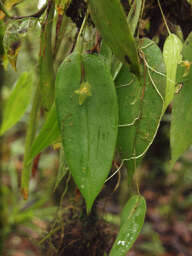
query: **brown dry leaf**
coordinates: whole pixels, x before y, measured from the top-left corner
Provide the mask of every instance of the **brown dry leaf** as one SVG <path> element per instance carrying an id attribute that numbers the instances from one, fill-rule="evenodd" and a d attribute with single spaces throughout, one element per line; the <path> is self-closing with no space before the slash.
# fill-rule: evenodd
<path id="1" fill-rule="evenodd" d="M 20 50 L 21 46 L 21 41 L 17 41 L 19 42 L 15 42 L 18 44 L 14 44 L 12 47 L 11 49 L 10 47 L 8 54 L 7 52 L 8 59 L 11 65 L 16 72 L 17 70 L 16 66 L 18 54 Z"/>

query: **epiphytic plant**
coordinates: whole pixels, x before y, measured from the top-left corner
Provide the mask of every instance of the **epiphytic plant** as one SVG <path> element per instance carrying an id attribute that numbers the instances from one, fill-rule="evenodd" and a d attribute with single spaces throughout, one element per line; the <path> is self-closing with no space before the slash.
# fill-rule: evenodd
<path id="1" fill-rule="evenodd" d="M 33 71 L 23 73 L 19 78 L 5 106 L 3 113 L 3 119 L 0 129 L 0 136 L 19 121 L 31 101 L 32 96 L 31 110 L 26 138 L 24 161 L 21 182 L 21 191 L 25 200 L 28 197 L 32 163 L 33 159 L 44 149 L 52 144 L 61 143 L 60 149 L 64 155 L 59 160 L 68 166 L 58 173 L 57 185 L 68 170 L 86 202 L 87 213 L 89 216 L 95 200 L 105 183 L 121 170 L 122 165 L 127 168 L 129 186 L 133 183 L 135 168 L 153 142 L 163 115 L 169 104 L 173 101 L 170 139 L 171 145 L 171 167 L 178 158 L 192 143 L 191 131 L 192 127 L 192 89 L 191 85 L 192 77 L 192 34 L 190 34 L 184 43 L 176 34 L 171 33 L 165 21 L 169 34 L 165 42 L 162 52 L 154 40 L 139 37 L 140 27 L 140 22 L 145 6 L 145 0 L 133 1 L 127 16 L 119 0 L 95 0 L 79 1 L 80 10 L 83 10 L 78 19 L 74 19 L 77 25 L 76 34 L 71 30 L 72 22 L 67 16 L 70 8 L 75 8 L 72 0 L 48 0 L 42 8 L 34 14 L 26 16 L 11 16 L 6 7 L 7 0 L 4 4 L 0 1 L 0 8 L 3 14 L 8 18 L 3 40 L 4 50 L 12 66 L 16 69 L 16 62 L 23 38 L 40 24 L 41 28 L 39 61 L 37 70 L 38 76 L 37 85 L 32 87 L 33 81 Z M 137 193 L 129 199 L 122 212 L 120 230 L 109 256 L 124 256 L 131 247 L 138 236 L 144 221 L 146 209 L 146 205 L 144 197 L 140 195 L 138 187 Z M 38 118 L 38 113 L 41 108 L 44 113 L 44 123 L 37 135 L 36 130 Z M 119 164 L 115 172 L 110 175 L 110 170 L 115 156 Z M 159 1 L 160 10 L 163 14 Z"/>

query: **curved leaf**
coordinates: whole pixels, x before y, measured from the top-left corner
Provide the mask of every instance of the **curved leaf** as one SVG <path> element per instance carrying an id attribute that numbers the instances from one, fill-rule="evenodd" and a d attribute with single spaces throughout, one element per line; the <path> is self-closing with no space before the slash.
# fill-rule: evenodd
<path id="1" fill-rule="evenodd" d="M 57 74 L 56 81 L 56 106 L 64 151 L 66 161 L 72 174 L 73 178 L 86 201 L 87 207 L 87 211 L 89 212 L 96 197 L 100 191 L 109 173 L 114 153 L 117 135 L 118 117 L 118 110 L 117 101 L 114 84 L 108 67 L 104 59 L 98 56 L 87 55 L 83 56 L 79 54 L 74 53 L 67 58 L 62 64 Z"/>
<path id="2" fill-rule="evenodd" d="M 55 103 L 47 115 L 47 118 L 44 124 L 32 145 L 30 153 L 28 159 L 28 164 L 34 159 L 36 155 L 37 155 L 47 147 L 56 142 L 60 140 L 60 130 L 59 132 L 57 117 Z"/>
<path id="3" fill-rule="evenodd" d="M 191 130 L 192 132 L 192 88 L 191 84 L 192 78 L 192 33 L 190 33 L 184 44 L 182 53 L 183 57 L 183 61 L 178 67 L 177 78 L 177 82 L 180 88 L 174 97 L 172 113 L 171 122 L 170 138 L 171 148 L 171 166 L 172 168 L 175 162 L 187 149 L 192 143 Z"/>
<path id="4" fill-rule="evenodd" d="M 53 23 L 55 7 L 55 2 L 51 1 L 47 10 L 47 15 L 43 23 L 42 22 L 41 38 L 40 47 L 39 68 L 40 85 L 41 91 L 40 90 L 41 95 L 41 99 L 42 107 L 47 111 L 49 111 L 53 103 L 54 99 L 54 86 L 55 78 L 53 65 L 52 44 L 52 35 Z"/>
<path id="5" fill-rule="evenodd" d="M 31 73 L 23 72 L 17 81 L 5 105 L 3 112 L 3 119 L 2 124 L 0 128 L 0 136 L 13 126 L 21 119 L 27 108 L 31 100 L 33 87 L 32 88 L 33 82 L 32 75 Z"/>
<path id="6" fill-rule="evenodd" d="M 129 12 L 127 19 L 128 23 L 129 23 L 132 34 L 134 35 L 138 24 L 139 18 L 141 13 L 142 5 L 142 0 L 136 0 L 138 1 L 134 1 Z"/>
<path id="7" fill-rule="evenodd" d="M 127 22 L 125 14 L 123 9 L 119 0 L 104 0 L 106 1 L 100 0 L 89 0 L 91 15 L 95 24 L 99 30 L 103 38 L 106 42 L 111 48 L 114 54 L 119 58 L 121 62 L 130 65 L 132 71 L 139 75 L 140 74 L 140 70 L 138 57 L 135 42 L 130 28 Z"/>
<path id="8" fill-rule="evenodd" d="M 130 72 L 126 66 L 123 66 L 115 81 L 116 85 L 119 105 L 119 120 L 118 143 L 118 147 L 121 157 L 126 160 L 136 159 L 142 157 L 153 141 L 155 136 L 161 119 L 164 100 L 165 88 L 166 83 L 165 74 L 165 67 L 162 54 L 157 45 L 152 41 L 148 39 L 143 39 L 140 49 L 140 53 L 144 61 L 142 75 L 140 80 Z"/>
<path id="9" fill-rule="evenodd" d="M 182 57 L 181 53 L 183 45 L 180 39 L 174 34 L 170 34 L 166 40 L 164 44 L 163 51 L 163 55 L 166 67 L 167 75 L 166 90 L 164 107 L 164 111 L 165 111 L 168 105 L 169 105 L 173 98 L 175 91 L 176 76 L 177 66 L 180 61 L 181 63 Z"/>
<path id="10" fill-rule="evenodd" d="M 134 2 L 133 2 L 128 15 L 127 19 L 128 25 L 129 23 L 130 30 L 133 36 L 134 36 L 138 23 L 142 7 L 142 0 L 138 0 Z M 123 63 L 119 62 L 117 64 L 117 60 L 114 60 L 112 71 L 113 79 L 115 80 L 123 65 Z"/>
<path id="11" fill-rule="evenodd" d="M 139 234 L 142 228 L 144 221 L 146 210 L 146 203 L 144 197 L 140 196 L 132 196 L 125 206 L 122 212 L 121 219 L 121 224 L 119 233 L 111 250 L 109 255 L 112 256 L 125 256 L 126 254 L 133 245 Z"/>

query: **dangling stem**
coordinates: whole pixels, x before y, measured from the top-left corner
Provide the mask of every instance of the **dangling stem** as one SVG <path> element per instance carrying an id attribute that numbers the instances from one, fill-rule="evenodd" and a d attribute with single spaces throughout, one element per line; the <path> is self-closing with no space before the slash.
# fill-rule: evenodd
<path id="1" fill-rule="evenodd" d="M 139 187 L 138 178 L 137 172 L 136 172 L 135 179 L 136 187 L 138 195 L 140 195 L 140 191 Z M 137 159 L 132 160 L 134 161 L 134 166 L 136 171 L 136 160 Z"/>
<path id="2" fill-rule="evenodd" d="M 159 7 L 164 21 L 166 28 L 170 36 L 171 33 L 169 29 L 168 25 L 165 18 L 163 11 L 161 7 L 161 5 L 159 1 L 160 0 L 157 0 L 158 2 Z"/>

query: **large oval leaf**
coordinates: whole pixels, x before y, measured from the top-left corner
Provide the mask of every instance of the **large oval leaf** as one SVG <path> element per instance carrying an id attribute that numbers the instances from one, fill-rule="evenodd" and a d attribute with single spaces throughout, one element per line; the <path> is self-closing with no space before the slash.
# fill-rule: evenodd
<path id="1" fill-rule="evenodd" d="M 32 75 L 31 73 L 23 72 L 17 81 L 5 105 L 3 113 L 3 119 L 2 124 L 0 128 L 0 136 L 13 126 L 21 119 L 27 108 L 31 100 L 33 87 L 32 86 L 33 84 Z"/>
<path id="2" fill-rule="evenodd" d="M 88 55 L 84 56 L 74 53 L 65 60 L 59 69 L 56 79 L 56 106 L 66 161 L 74 179 L 86 201 L 87 207 L 87 211 L 89 212 L 94 201 L 101 189 L 110 170 L 114 153 L 117 135 L 118 117 L 118 111 L 117 100 L 114 85 L 108 66 L 102 57 Z"/>
<path id="3" fill-rule="evenodd" d="M 166 90 L 164 107 L 164 111 L 165 111 L 168 105 L 169 105 L 173 98 L 175 90 L 176 76 L 177 66 L 179 62 L 181 62 L 182 59 L 181 52 L 183 45 L 180 39 L 174 34 L 170 34 L 166 40 L 164 44 L 163 51 L 163 55 L 166 67 L 167 75 Z"/>
<path id="4" fill-rule="evenodd" d="M 57 117 L 55 103 L 47 115 L 47 118 L 39 133 L 35 139 L 35 140 L 32 145 L 30 153 L 28 157 L 28 165 L 33 159 L 37 155 L 43 150 L 47 147 L 54 143 L 59 141 L 60 139 L 60 130 L 59 132 Z"/>
<path id="5" fill-rule="evenodd" d="M 127 22 L 125 14 L 123 9 L 119 0 L 104 0 L 106 1 L 100 0 L 89 0 L 91 15 L 95 24 L 99 30 L 103 38 L 106 42 L 111 48 L 116 56 L 120 59 L 120 61 L 131 66 L 132 71 L 138 74 L 140 73 L 139 62 L 135 42 L 130 28 Z"/>
<path id="6" fill-rule="evenodd" d="M 157 45 L 152 41 L 148 39 L 143 39 L 140 52 L 144 62 L 142 76 L 139 80 L 136 76 L 132 74 L 126 66 L 123 66 L 115 81 L 117 90 L 119 109 L 119 120 L 118 143 L 118 147 L 121 157 L 127 160 L 136 159 L 142 157 L 151 144 L 156 134 L 161 118 L 164 99 L 166 81 L 165 74 L 165 66 L 161 52 Z"/>
<path id="7" fill-rule="evenodd" d="M 121 219 L 121 224 L 119 233 L 111 250 L 109 255 L 112 256 L 125 256 L 128 251 L 132 246 L 137 238 L 140 232 L 143 225 L 146 211 L 146 203 L 144 197 L 140 196 L 132 196 L 125 206 L 122 212 Z"/>
<path id="8" fill-rule="evenodd" d="M 177 78 L 177 82 L 180 88 L 174 97 L 172 114 L 171 121 L 170 141 L 171 145 L 171 168 L 175 162 L 187 149 L 192 143 L 192 138 L 191 134 L 192 128 L 192 84 L 191 86 L 192 80 L 192 33 L 190 33 L 184 44 L 182 53 L 183 57 L 183 61 L 178 67 Z"/>

